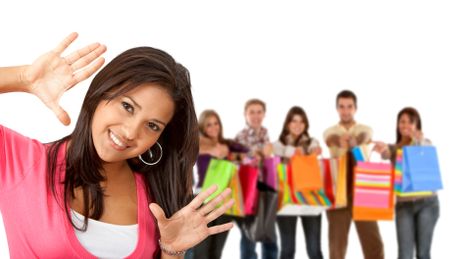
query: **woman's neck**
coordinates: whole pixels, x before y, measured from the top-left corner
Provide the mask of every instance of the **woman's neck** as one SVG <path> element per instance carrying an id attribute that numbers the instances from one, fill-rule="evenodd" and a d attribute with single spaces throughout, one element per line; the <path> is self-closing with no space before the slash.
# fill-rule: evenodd
<path id="1" fill-rule="evenodd" d="M 410 145 L 412 141 L 412 139 L 408 136 L 402 136 L 400 140 L 399 145 L 400 146 Z"/>
<path id="2" fill-rule="evenodd" d="M 301 135 L 288 134 L 286 140 L 288 144 L 293 145 L 300 136 Z"/>
<path id="3" fill-rule="evenodd" d="M 116 163 L 103 163 L 102 168 L 103 166 L 103 170 L 101 170 L 102 173 L 106 179 L 106 181 L 118 181 L 126 179 L 129 179 L 130 175 L 132 176 L 132 172 L 133 173 L 131 169 L 126 161 L 122 161 L 124 162 Z"/>
<path id="4" fill-rule="evenodd" d="M 209 145 L 213 146 L 217 144 L 218 143 L 219 143 L 218 137 L 213 137 L 205 136 L 201 138 L 200 144 L 203 145 Z"/>
<path id="5" fill-rule="evenodd" d="M 219 143 L 219 138 L 217 137 L 211 137 L 210 139 L 213 144 L 215 144 Z"/>

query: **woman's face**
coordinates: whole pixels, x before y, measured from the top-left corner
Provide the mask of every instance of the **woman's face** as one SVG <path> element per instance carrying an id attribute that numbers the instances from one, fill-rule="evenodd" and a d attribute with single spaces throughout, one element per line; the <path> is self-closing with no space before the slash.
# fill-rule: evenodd
<path id="1" fill-rule="evenodd" d="M 304 131 L 305 129 L 305 124 L 303 121 L 301 116 L 297 114 L 293 116 L 291 121 L 288 124 L 288 128 L 289 134 L 295 138 L 299 137 Z"/>
<path id="2" fill-rule="evenodd" d="M 125 162 L 126 159 L 136 157 L 150 148 L 157 141 L 165 127 L 170 121 L 174 113 L 175 106 L 173 100 L 163 88 L 156 84 L 145 84 L 134 89 L 110 101 L 103 100 L 99 103 L 93 116 L 92 127 L 93 142 L 96 150 L 99 156 L 104 162 L 109 163 Z"/>
<path id="3" fill-rule="evenodd" d="M 205 131 L 207 137 L 213 139 L 218 139 L 220 132 L 220 125 L 218 119 L 214 115 L 210 116 L 206 119 L 205 127 L 204 131 Z"/>
<path id="4" fill-rule="evenodd" d="M 401 115 L 398 123 L 398 127 L 400 132 L 400 135 L 403 137 L 411 137 L 412 135 L 416 130 L 416 123 L 413 122 L 408 115 L 408 114 L 405 113 Z"/>

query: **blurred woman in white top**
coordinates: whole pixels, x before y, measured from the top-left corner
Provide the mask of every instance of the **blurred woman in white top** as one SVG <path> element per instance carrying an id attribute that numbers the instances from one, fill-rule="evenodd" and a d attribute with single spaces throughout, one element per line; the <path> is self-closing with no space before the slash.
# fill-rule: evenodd
<path id="1" fill-rule="evenodd" d="M 278 140 L 273 145 L 273 153 L 281 157 L 286 162 L 296 153 L 304 155 L 314 154 L 321 155 L 321 149 L 318 141 L 310 136 L 308 132 L 309 124 L 307 116 L 304 110 L 300 107 L 294 106 L 289 111 L 286 116 L 282 130 Z M 305 237 L 307 252 L 310 259 L 323 259 L 321 248 L 321 214 L 314 216 L 300 216 L 302 223 Z M 281 240 L 281 259 L 295 258 L 296 228 L 297 216 L 278 216 L 277 219 Z"/>

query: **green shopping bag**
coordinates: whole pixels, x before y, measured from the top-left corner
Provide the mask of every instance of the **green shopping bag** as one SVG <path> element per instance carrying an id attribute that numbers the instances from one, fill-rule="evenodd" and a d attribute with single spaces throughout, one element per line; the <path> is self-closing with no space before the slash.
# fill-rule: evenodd
<path id="1" fill-rule="evenodd" d="M 205 204 L 214 198 L 224 190 L 228 186 L 231 179 L 233 175 L 237 170 L 237 166 L 233 163 L 227 160 L 211 159 L 207 169 L 205 179 L 202 186 L 202 192 L 214 184 L 218 186 L 217 190 L 206 199 Z"/>

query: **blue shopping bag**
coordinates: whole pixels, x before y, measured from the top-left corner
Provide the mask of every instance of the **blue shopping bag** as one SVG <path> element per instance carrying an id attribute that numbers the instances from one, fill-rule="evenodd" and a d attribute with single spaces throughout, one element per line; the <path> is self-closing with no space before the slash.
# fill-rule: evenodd
<path id="1" fill-rule="evenodd" d="M 402 187 L 403 191 L 435 191 L 443 188 L 437 154 L 435 146 L 407 146 L 403 148 L 403 180 Z"/>
<path id="2" fill-rule="evenodd" d="M 367 145 L 363 145 L 359 146 L 356 146 L 352 148 L 352 152 L 356 162 L 364 162 L 369 161 L 370 156 L 369 153 Z"/>

